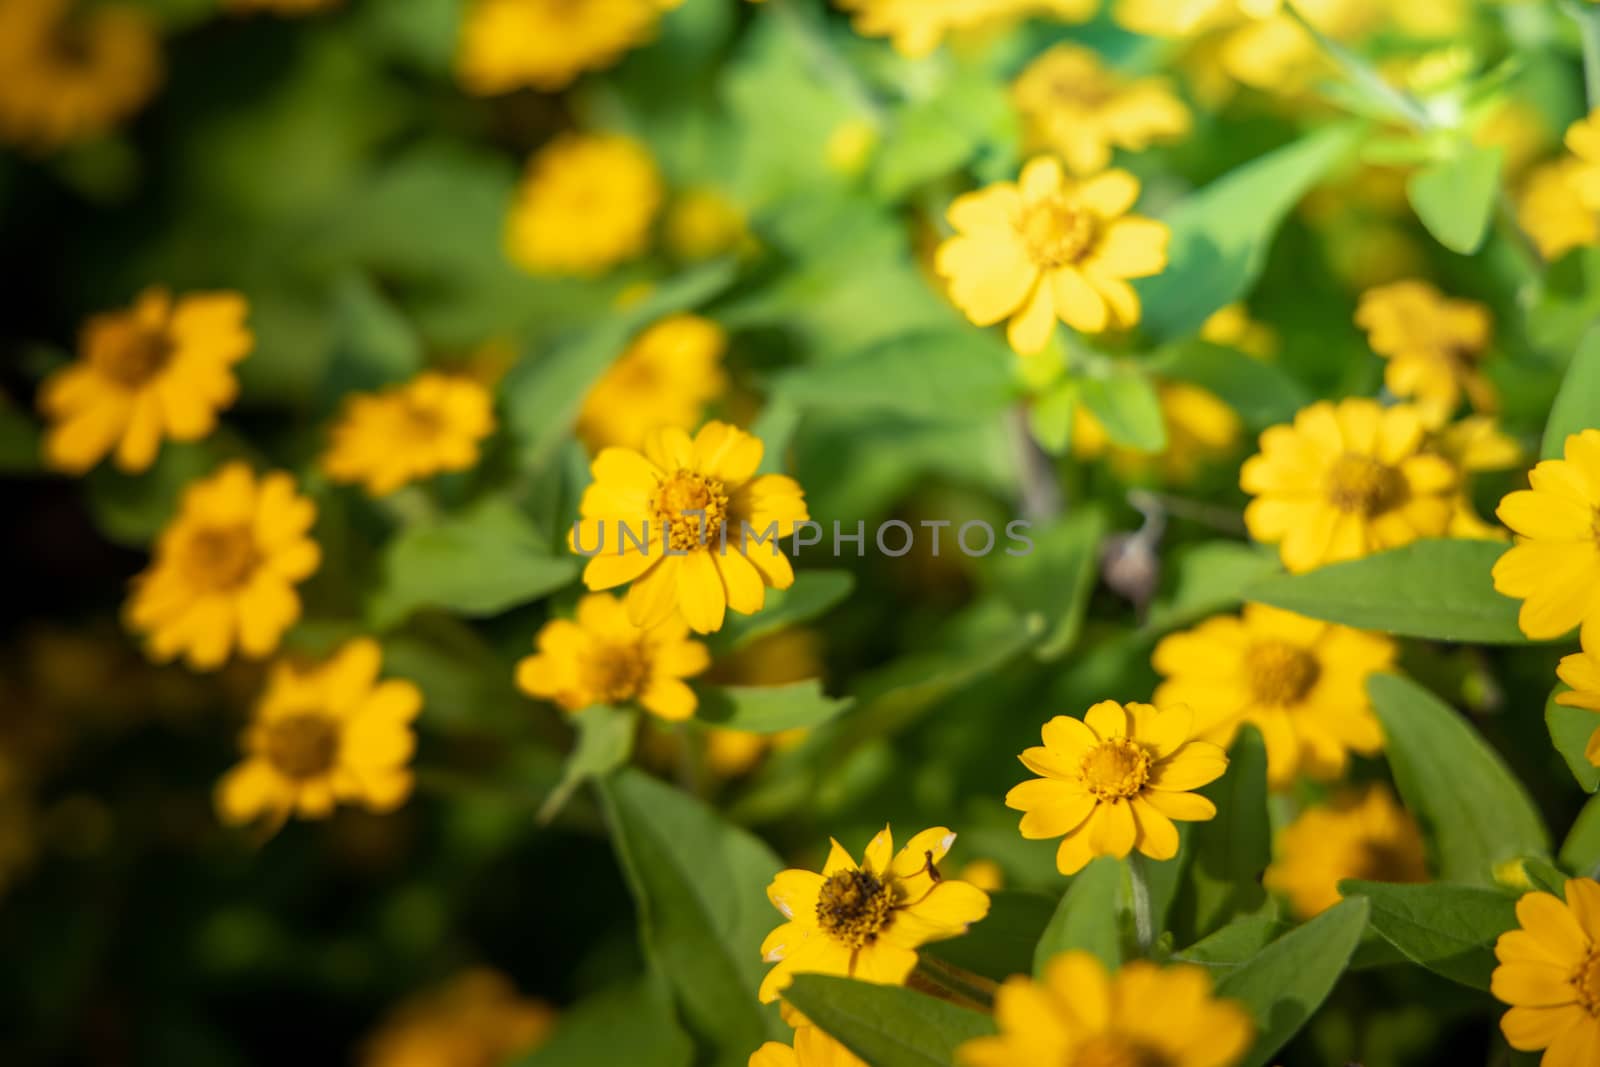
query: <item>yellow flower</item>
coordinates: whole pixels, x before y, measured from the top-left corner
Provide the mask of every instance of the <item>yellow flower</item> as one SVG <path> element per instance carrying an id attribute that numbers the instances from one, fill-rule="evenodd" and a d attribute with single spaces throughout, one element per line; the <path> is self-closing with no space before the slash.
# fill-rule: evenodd
<path id="1" fill-rule="evenodd" d="M 998 1036 L 975 1038 L 958 1047 L 956 1060 L 963 1067 L 1012 1067 L 1062 1064 L 1077 1067 L 1230 1067 L 1240 1061 L 1254 1038 L 1254 1023 L 1241 1004 L 1213 996 L 1211 977 L 1199 966 L 1185 964 L 1163 967 L 1146 960 L 1130 961 L 1112 975 L 1095 955 L 1075 949 L 1050 959 L 1040 982 L 1018 974 L 1002 983 L 994 1001 Z"/>
<path id="2" fill-rule="evenodd" d="M 1596 109 L 1585 118 L 1574 123 L 1565 134 L 1565 144 L 1580 163 L 1568 169 L 1569 179 L 1583 205 L 1591 211 L 1600 211 L 1600 109 Z"/>
<path id="3" fill-rule="evenodd" d="M 1025 121 L 1030 147 L 1058 152 L 1071 171 L 1084 176 L 1104 170 L 1111 161 L 1113 147 L 1137 152 L 1159 142 L 1185 137 L 1191 125 L 1189 112 L 1163 78 L 1126 79 L 1105 66 L 1093 50 L 1067 42 L 1048 49 L 1026 68 L 1012 87 L 1013 101 Z"/>
<path id="4" fill-rule="evenodd" d="M 376 641 L 365 638 L 349 641 L 327 660 L 302 670 L 287 662 L 276 663 L 241 741 L 245 759 L 220 780 L 215 797 L 219 817 L 227 824 L 240 825 L 262 818 L 273 833 L 294 813 L 303 818 L 326 818 L 338 802 L 358 803 L 375 812 L 393 811 L 410 795 L 413 777 L 407 767 L 415 747 L 411 724 L 423 705 L 420 691 L 412 682 L 395 679 L 380 681 L 381 651 Z"/>
<path id="5" fill-rule="evenodd" d="M 777 1042 L 767 1041 L 748 1059 L 748 1067 L 870 1067 L 845 1047 L 815 1026 L 803 1025 L 796 1029 L 792 1048 Z"/>
<path id="6" fill-rule="evenodd" d="M 1493 416 L 1473 415 L 1443 426 L 1429 436 L 1425 448 L 1442 456 L 1461 473 L 1462 479 L 1448 533 L 1450 537 L 1486 540 L 1505 540 L 1509 537 L 1502 527 L 1485 522 L 1478 514 L 1471 495 L 1469 474 L 1480 471 L 1503 470 L 1518 466 L 1522 461 L 1522 450 L 1516 441 L 1500 430 Z"/>
<path id="7" fill-rule="evenodd" d="M 578 603 L 575 621 L 560 619 L 549 621 L 537 634 L 538 654 L 520 660 L 515 677 L 518 687 L 529 695 L 551 700 L 570 712 L 593 705 L 634 703 L 665 720 L 680 720 L 692 717 L 697 705 L 695 693 L 681 680 L 704 671 L 711 663 L 706 645 L 687 639 L 688 627 L 677 615 L 646 629 L 633 625 L 620 599 L 604 593 L 585 595 Z"/>
<path id="8" fill-rule="evenodd" d="M 832 974 L 889 985 L 902 985 L 917 963 L 917 949 L 923 944 L 959 936 L 988 913 L 990 899 L 982 891 L 958 879 L 943 877 L 937 867 L 956 838 L 946 827 L 931 828 L 913 836 L 897 854 L 887 825 L 867 846 L 860 866 L 836 840 L 821 874 L 793 868 L 779 872 L 767 889 L 768 898 L 786 919 L 767 936 L 761 948 L 764 960 L 775 964 L 760 984 L 760 1002 L 772 1003 L 797 973 Z"/>
<path id="9" fill-rule="evenodd" d="M 727 196 L 710 186 L 683 191 L 670 205 L 664 226 L 664 241 L 672 255 L 683 261 L 698 261 L 739 250 L 751 242 L 743 213 Z"/>
<path id="10" fill-rule="evenodd" d="M 304 15 L 332 9 L 340 5 L 343 0 L 223 0 L 223 7 L 227 10 L 243 13 L 266 12 L 292 16 Z"/>
<path id="11" fill-rule="evenodd" d="M 609 446 L 641 449 L 649 431 L 665 425 L 689 430 L 701 422 L 706 404 L 721 393 L 727 384 L 720 366 L 726 346 L 726 334 L 715 322 L 694 314 L 676 314 L 660 321 L 638 334 L 611 368 L 593 386 L 584 401 L 577 420 L 576 433 L 593 454 Z"/>
<path id="12" fill-rule="evenodd" d="M 1519 928 L 1500 935 L 1494 950 L 1500 965 L 1492 972 L 1491 989 L 1494 996 L 1511 1007 L 1501 1019 L 1501 1029 L 1512 1048 L 1523 1051 L 1545 1050 L 1541 1067 L 1591 1067 L 1600 1053 L 1600 933 L 1600 884 L 1580 877 L 1565 882 L 1565 901 L 1545 891 L 1522 895 L 1516 906 Z"/>
<path id="13" fill-rule="evenodd" d="M 1531 489 L 1507 494 L 1496 513 L 1519 539 L 1495 564 L 1492 575 L 1497 592 L 1523 600 L 1518 622 L 1523 634 L 1536 639 L 1558 638 L 1581 624 L 1585 647 L 1600 647 L 1600 429 L 1587 429 L 1566 439 L 1564 459 L 1541 461 L 1529 475 Z"/>
<path id="14" fill-rule="evenodd" d="M 947 218 L 958 234 L 942 243 L 936 255 L 936 270 L 949 281 L 950 297 L 976 325 L 989 326 L 1011 316 L 1007 338 L 1018 353 L 1033 354 L 1047 347 L 1057 319 L 1087 333 L 1131 327 L 1140 320 L 1139 298 L 1126 279 L 1150 276 L 1164 270 L 1169 230 L 1163 223 L 1127 214 L 1139 194 L 1139 181 L 1125 171 L 1113 170 L 1080 182 L 1069 182 L 1055 158 L 1038 158 L 1025 166 L 1019 183 L 1001 182 L 959 197 L 950 207 Z"/>
<path id="15" fill-rule="evenodd" d="M 1300 573 L 1327 563 L 1353 559 L 1424 538 L 1444 535 L 1450 524 L 1459 477 L 1452 465 L 1440 456 L 1423 452 L 1425 425 L 1417 409 L 1407 404 L 1384 408 L 1372 400 L 1350 398 L 1337 404 L 1321 400 L 1297 413 L 1293 424 L 1271 427 L 1261 435 L 1261 453 L 1248 459 L 1241 470 L 1241 487 L 1255 497 L 1244 513 L 1251 536 L 1264 543 L 1277 543 L 1286 568 Z"/>
<path id="16" fill-rule="evenodd" d="M 334 483 L 362 483 L 369 496 L 384 496 L 410 483 L 448 472 L 470 469 L 479 461 L 479 443 L 493 431 L 492 399 L 486 387 L 470 379 L 427 371 L 412 380 L 376 393 L 351 395 L 345 400 L 341 417 L 332 429 L 330 447 L 321 460 L 323 469 Z"/>
<path id="17" fill-rule="evenodd" d="M 1563 657 L 1558 667 L 1558 677 L 1573 690 L 1555 696 L 1556 703 L 1600 713 L 1600 645 L 1591 641 L 1584 643 L 1581 652 Z M 1585 755 L 1591 764 L 1600 768 L 1600 726 L 1596 727 L 1586 746 Z"/>
<path id="18" fill-rule="evenodd" d="M 1134 849 L 1157 861 L 1173 858 L 1180 842 L 1174 821 L 1206 821 L 1216 816 L 1213 802 L 1190 791 L 1221 777 L 1229 763 L 1221 747 L 1193 739 L 1194 715 L 1186 706 L 1159 709 L 1147 704 L 1104 701 L 1091 706 L 1083 720 L 1056 715 L 1042 727 L 1043 747 L 1028 748 L 1018 759 L 1039 777 L 1014 786 L 1006 796 L 1007 807 L 1025 812 L 1019 826 L 1024 839 L 1063 838 L 1057 853 L 1057 869 L 1066 876 L 1076 873 L 1098 855 L 1125 857 Z"/>
<path id="19" fill-rule="evenodd" d="M 1415 883 L 1428 881 L 1423 839 L 1415 820 L 1396 802 L 1387 787 L 1373 784 L 1360 793 L 1346 794 L 1328 806 L 1308 808 L 1280 833 L 1277 843 L 1277 857 L 1264 874 L 1264 883 L 1269 890 L 1286 895 L 1296 916 L 1306 920 L 1337 904 L 1341 898 L 1337 883 L 1347 879 L 1393 883 Z"/>
<path id="20" fill-rule="evenodd" d="M 998 891 L 1004 887 L 1005 877 L 1003 869 L 992 859 L 980 858 L 968 862 L 956 876 L 986 892 Z"/>
<path id="21" fill-rule="evenodd" d="M 1205 464 L 1233 452 L 1243 427 L 1239 418 L 1224 401 L 1202 388 L 1185 382 L 1162 382 L 1157 385 L 1157 394 L 1167 433 L 1167 445 L 1160 453 L 1147 453 L 1114 444 L 1096 416 L 1083 404 L 1075 407 L 1072 437 L 1073 454 L 1083 460 L 1109 454 L 1113 466 L 1125 476 L 1136 476 L 1154 464 L 1158 465 L 1165 481 L 1175 484 L 1191 481 Z"/>
<path id="22" fill-rule="evenodd" d="M 948 34 L 974 30 L 1036 15 L 1074 22 L 1088 21 L 1098 8 L 1098 0 L 836 0 L 837 7 L 852 14 L 853 29 L 864 36 L 889 37 L 895 50 L 908 57 L 924 56 L 936 49 Z"/>
<path id="23" fill-rule="evenodd" d="M 1544 260 L 1555 261 L 1573 249 L 1600 245 L 1600 213 L 1586 205 L 1575 184 L 1574 178 L 1585 166 L 1568 156 L 1534 168 L 1524 183 L 1517 201 L 1517 216 L 1519 224 L 1536 246 Z"/>
<path id="24" fill-rule="evenodd" d="M 297 494 L 290 474 L 273 471 L 258 480 L 247 465 L 236 461 L 186 488 L 177 515 L 158 536 L 151 565 L 134 579 L 126 614 L 131 627 L 146 634 L 148 654 L 159 663 L 181 656 L 197 671 L 219 668 L 236 647 L 248 657 L 262 657 L 276 649 L 283 633 L 300 618 L 300 602 L 293 587 L 316 570 L 321 551 L 308 534 L 316 515 L 312 501 Z"/>
<path id="25" fill-rule="evenodd" d="M 836 173 L 848 177 L 855 177 L 865 171 L 879 142 L 881 135 L 877 124 L 865 119 L 848 119 L 835 126 L 824 145 L 824 158 L 829 168 Z"/>
<path id="26" fill-rule="evenodd" d="M 1414 401 L 1431 426 L 1441 425 L 1459 408 L 1463 392 L 1476 410 L 1494 411 L 1499 402 L 1493 386 L 1477 368 L 1488 350 L 1492 336 L 1492 322 L 1488 309 L 1475 302 L 1445 298 L 1433 285 L 1417 280 L 1404 280 L 1366 291 L 1361 297 L 1355 316 L 1356 323 L 1367 332 L 1370 347 L 1388 360 L 1384 383 L 1396 396 Z"/>
<path id="27" fill-rule="evenodd" d="M 190 294 L 174 300 L 164 289 L 152 288 L 142 293 L 130 310 L 93 315 L 82 328 L 78 359 L 46 380 L 40 389 L 39 406 L 52 425 L 45 438 L 44 454 L 51 467 L 81 475 L 115 449 L 114 462 L 125 472 L 143 471 L 153 463 L 163 439 L 197 441 L 214 431 L 218 411 L 232 404 L 239 388 L 232 367 L 250 352 L 254 339 L 245 324 L 246 301 L 236 293 Z"/>
<path id="28" fill-rule="evenodd" d="M 506 1063 L 541 1046 L 555 1025 L 555 1010 L 541 1001 L 521 997 L 506 976 L 487 968 L 477 968 L 458 974 L 442 986 L 408 998 L 389 1014 L 361 1049 L 360 1067 L 488 1067 Z"/>
<path id="29" fill-rule="evenodd" d="M 708 422 L 692 440 L 682 428 L 664 427 L 648 435 L 642 452 L 616 447 L 603 449 L 590 466 L 595 480 L 580 500 L 581 519 L 568 540 L 576 550 L 592 554 L 582 577 L 589 590 L 605 590 L 632 582 L 626 601 L 629 616 L 638 626 L 653 628 L 679 610 L 693 631 L 704 634 L 721 629 L 727 607 L 746 615 L 762 609 L 766 587 L 785 589 L 793 583 L 793 570 L 778 541 L 792 534 L 798 522 L 809 521 L 801 488 L 791 477 L 773 474 L 754 476 L 764 450 L 760 440 L 728 424 Z"/>
<path id="30" fill-rule="evenodd" d="M 531 161 L 511 212 L 507 230 L 507 254 L 520 266 L 535 274 L 594 276 L 647 251 L 651 228 L 664 196 L 656 165 L 644 147 L 624 136 L 565 134 L 553 139 Z"/>
<path id="31" fill-rule="evenodd" d="M 66 0 L 0 0 L 0 131 L 0 140 L 30 149 L 47 150 L 104 134 L 146 104 L 162 78 L 158 36 L 148 16 L 136 6 L 108 4 L 77 10 Z"/>
<path id="32" fill-rule="evenodd" d="M 491 96 L 527 87 L 543 91 L 561 90 L 586 70 L 602 70 L 614 64 L 626 52 L 652 38 L 662 9 L 650 0 L 473 0 L 465 14 L 456 66 L 459 81 L 471 93 Z"/>
<path id="33" fill-rule="evenodd" d="M 1251 319 L 1247 308 L 1241 302 L 1226 306 L 1213 313 L 1202 325 L 1199 336 L 1204 341 L 1236 349 L 1256 358 L 1265 360 L 1275 357 L 1279 340 L 1271 327 Z"/>

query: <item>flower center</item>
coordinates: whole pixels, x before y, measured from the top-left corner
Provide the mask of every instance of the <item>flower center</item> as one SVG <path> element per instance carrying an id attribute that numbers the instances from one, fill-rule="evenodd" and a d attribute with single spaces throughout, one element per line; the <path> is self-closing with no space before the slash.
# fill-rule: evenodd
<path id="1" fill-rule="evenodd" d="M 1089 251 L 1097 236 L 1097 222 L 1092 214 L 1059 196 L 1027 206 L 1016 227 L 1034 264 L 1044 269 L 1054 269 L 1077 262 Z"/>
<path id="2" fill-rule="evenodd" d="M 854 869 L 837 871 L 825 881 L 818 894 L 817 917 L 820 928 L 833 938 L 856 949 L 871 944 L 889 924 L 894 901 L 894 890 L 869 871 Z"/>
<path id="3" fill-rule="evenodd" d="M 1092 110 L 1108 104 L 1115 96 L 1115 89 L 1106 79 L 1094 76 L 1093 72 L 1081 72 L 1073 74 L 1059 73 L 1049 83 L 1049 94 L 1061 104 Z"/>
<path id="4" fill-rule="evenodd" d="M 256 568 L 259 560 L 251 530 L 243 524 L 235 526 L 202 528 L 189 537 L 183 559 L 183 567 L 191 581 L 202 588 L 219 591 L 233 589 L 243 584 Z"/>
<path id="5" fill-rule="evenodd" d="M 1067 1061 L 1066 1067 L 1172 1067 L 1171 1062 L 1165 1054 L 1121 1035 L 1104 1033 L 1090 1036 L 1076 1046 Z"/>
<path id="6" fill-rule="evenodd" d="M 624 701 L 638 695 L 648 676 L 648 663 L 640 644 L 606 644 L 595 647 L 579 666 L 584 686 L 600 700 L 607 703 Z"/>
<path id="7" fill-rule="evenodd" d="M 670 544 L 673 550 L 684 551 L 713 544 L 719 539 L 727 513 L 728 497 L 722 482 L 688 470 L 679 470 L 658 484 L 650 505 L 653 524 L 668 523 Z"/>
<path id="8" fill-rule="evenodd" d="M 1600 1017 L 1600 949 L 1592 947 L 1583 961 L 1571 976 L 1570 981 L 1575 990 L 1579 1003 L 1591 1016 Z"/>
<path id="9" fill-rule="evenodd" d="M 1085 788 L 1101 800 L 1121 800 L 1137 795 L 1149 779 L 1150 757 L 1142 746 L 1125 738 L 1114 738 L 1099 743 L 1083 756 L 1080 771 Z"/>
<path id="10" fill-rule="evenodd" d="M 1327 499 L 1337 510 L 1370 518 L 1389 512 L 1404 503 L 1408 495 L 1407 483 L 1399 470 L 1363 454 L 1347 453 L 1336 459 L 1329 472 L 1326 487 Z"/>
<path id="11" fill-rule="evenodd" d="M 300 781 L 323 776 L 333 769 L 338 754 L 339 738 L 333 722 L 324 715 L 313 712 L 305 712 L 277 719 L 266 726 L 265 754 L 274 767 L 287 778 Z"/>
<path id="12" fill-rule="evenodd" d="M 432 407 L 421 404 L 408 397 L 401 405 L 401 420 L 402 432 L 408 439 L 430 441 L 441 436 L 444 426 L 440 413 Z"/>
<path id="13" fill-rule="evenodd" d="M 1413 859 L 1406 851 L 1391 842 L 1369 839 L 1360 842 L 1355 863 L 1356 870 L 1349 877 L 1370 881 L 1391 883 L 1414 882 L 1419 879 Z"/>
<path id="14" fill-rule="evenodd" d="M 121 344 L 108 346 L 98 351 L 94 358 L 94 366 L 104 376 L 126 387 L 135 388 L 145 384 L 157 376 L 169 363 L 174 348 L 162 331 L 140 329 L 136 331 Z"/>
<path id="15" fill-rule="evenodd" d="M 1321 669 L 1316 657 L 1303 648 L 1281 640 L 1267 640 L 1254 643 L 1245 655 L 1245 671 L 1248 687 L 1258 703 L 1284 707 L 1302 702 L 1319 678 Z"/>

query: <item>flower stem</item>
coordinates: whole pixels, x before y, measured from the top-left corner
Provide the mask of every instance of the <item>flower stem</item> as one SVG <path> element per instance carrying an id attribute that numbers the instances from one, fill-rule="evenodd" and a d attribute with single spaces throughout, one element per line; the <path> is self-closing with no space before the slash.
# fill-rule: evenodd
<path id="1" fill-rule="evenodd" d="M 1129 855 L 1128 860 L 1136 939 L 1141 955 L 1148 955 L 1155 939 L 1153 912 L 1144 860 L 1141 854 L 1134 852 Z"/>

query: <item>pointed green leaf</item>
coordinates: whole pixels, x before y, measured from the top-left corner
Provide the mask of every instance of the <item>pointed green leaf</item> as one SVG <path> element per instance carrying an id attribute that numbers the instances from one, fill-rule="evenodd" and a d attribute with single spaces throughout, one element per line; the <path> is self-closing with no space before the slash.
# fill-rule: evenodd
<path id="1" fill-rule="evenodd" d="M 1191 860 L 1188 885 L 1189 927 L 1197 933 L 1213 930 L 1232 915 L 1257 909 L 1265 899 L 1260 877 L 1271 858 L 1271 831 L 1267 806 L 1266 750 L 1259 731 L 1248 725 L 1240 730 L 1230 750 L 1228 771 L 1200 791 L 1217 805 L 1216 818 L 1190 826 Z"/>
<path id="2" fill-rule="evenodd" d="M 1166 446 L 1167 436 L 1165 423 L 1154 387 L 1146 374 L 1133 371 L 1120 371 L 1104 377 L 1088 377 L 1077 380 L 1079 399 L 1102 424 L 1108 437 L 1116 444 L 1146 452 L 1157 452 Z"/>
<path id="3" fill-rule="evenodd" d="M 969 415 L 986 408 L 999 409 L 1016 395 L 1011 356 L 1000 343 L 980 331 L 965 328 L 904 334 L 869 346 L 865 350 L 792 370 L 779 377 L 772 390 L 786 402 L 804 409 L 895 414 L 944 419 L 957 412 Z"/>
<path id="4" fill-rule="evenodd" d="M 1586 753 L 1590 739 L 1600 727 L 1600 716 L 1590 710 L 1557 703 L 1556 696 L 1571 690 L 1566 685 L 1558 685 L 1546 703 L 1545 718 L 1552 742 L 1567 764 L 1579 784 L 1586 792 L 1593 793 L 1600 787 L 1600 768 L 1591 763 Z"/>
<path id="5" fill-rule="evenodd" d="M 606 775 L 626 763 L 631 754 L 638 725 L 637 715 L 630 711 L 603 705 L 594 705 L 578 712 L 571 719 L 577 732 L 574 746 L 563 765 L 561 778 L 538 811 L 539 822 L 548 823 L 557 814 L 583 782 Z"/>
<path id="6" fill-rule="evenodd" d="M 1276 907 L 1270 903 L 1258 911 L 1239 916 L 1206 937 L 1173 955 L 1173 960 L 1205 966 L 1219 982 L 1255 957 L 1266 945 L 1293 927 L 1276 913 Z"/>
<path id="7" fill-rule="evenodd" d="M 1126 866 L 1114 857 L 1099 857 L 1074 876 L 1038 943 L 1033 956 L 1033 974 L 1042 976 L 1045 965 L 1062 951 L 1079 950 L 1092 952 L 1113 972 L 1122 962 L 1122 922 L 1119 915 L 1126 879 Z"/>
<path id="8" fill-rule="evenodd" d="M 1020 614 L 1039 618 L 1044 635 L 1034 652 L 1040 660 L 1055 661 L 1071 649 L 1078 636 L 1090 597 L 1099 575 L 1099 548 L 1106 526 L 1105 512 L 1094 507 L 1078 508 L 1062 520 L 1028 531 L 1034 545 L 1033 550 L 1017 557 L 998 553 L 993 556 L 994 569 L 1001 591 Z"/>
<path id="9" fill-rule="evenodd" d="M 1291 420 L 1296 412 L 1308 403 L 1307 391 L 1287 372 L 1277 365 L 1229 348 L 1195 340 L 1176 346 L 1154 362 L 1151 369 L 1164 377 L 1197 385 L 1215 394 L 1237 413 L 1247 426 L 1257 429 Z"/>
<path id="10" fill-rule="evenodd" d="M 1581 810 L 1573 825 L 1568 832 L 1560 850 L 1559 861 L 1565 869 L 1580 876 L 1593 877 L 1600 873 L 1600 797 L 1592 797 Z"/>
<path id="11" fill-rule="evenodd" d="M 959 1046 L 969 1039 L 994 1033 L 993 1018 L 903 987 L 877 985 L 833 976 L 798 975 L 784 997 L 799 1011 L 874 1067 L 949 1067 Z"/>
<path id="12" fill-rule="evenodd" d="M 853 703 L 852 698 L 832 698 L 825 695 L 820 680 L 809 680 L 780 686 L 704 687 L 700 689 L 700 703 L 694 721 L 722 728 L 765 734 L 817 726 L 845 712 Z"/>
<path id="13" fill-rule="evenodd" d="M 732 651 L 789 626 L 809 622 L 823 614 L 848 597 L 856 582 L 850 572 L 841 570 L 804 570 L 796 572 L 794 584 L 787 590 L 768 589 L 763 608 L 752 616 L 729 612 L 722 630 L 708 639 L 718 652 Z"/>
<path id="14" fill-rule="evenodd" d="M 1371 904 L 1370 922 L 1380 935 L 1410 960 L 1460 984 L 1487 991 L 1491 974 L 1497 964 L 1492 947 L 1500 934 L 1517 925 L 1514 897 L 1496 889 L 1446 884 L 1388 884 L 1350 880 L 1342 882 L 1339 889 L 1345 897 L 1362 896 Z"/>
<path id="15" fill-rule="evenodd" d="M 1590 428 L 1600 429 L 1600 325 L 1592 328 L 1582 338 L 1567 369 L 1559 392 L 1549 414 L 1543 437 L 1541 454 L 1544 459 L 1558 459 L 1563 457 L 1567 437 Z"/>
<path id="16" fill-rule="evenodd" d="M 984 918 L 972 925 L 964 935 L 925 946 L 919 951 L 953 965 L 997 981 L 1014 974 L 1026 973 L 1032 965 L 1035 947 L 1050 922 L 1056 907 L 1056 901 L 1041 893 L 1013 890 L 999 890 L 990 893 L 990 908 Z"/>
<path id="17" fill-rule="evenodd" d="M 1471 254 L 1477 251 L 1486 236 L 1498 194 L 1502 152 L 1500 148 L 1463 145 L 1456 155 L 1433 164 L 1413 174 L 1407 182 L 1408 197 L 1420 220 L 1442 245 L 1460 254 Z"/>

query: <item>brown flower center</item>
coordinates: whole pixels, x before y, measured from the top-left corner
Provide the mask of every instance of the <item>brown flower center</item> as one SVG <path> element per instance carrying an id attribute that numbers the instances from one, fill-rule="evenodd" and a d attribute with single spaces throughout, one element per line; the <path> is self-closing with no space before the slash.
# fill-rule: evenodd
<path id="1" fill-rule="evenodd" d="M 260 561 L 251 530 L 243 524 L 234 526 L 202 528 L 191 535 L 186 545 L 182 565 L 190 580 L 196 585 L 208 590 L 221 591 L 234 589 L 242 585 L 256 569 Z"/>
<path id="2" fill-rule="evenodd" d="M 1571 975 L 1570 981 L 1575 990 L 1579 1003 L 1591 1016 L 1600 1017 L 1600 948 L 1591 947 L 1584 960 Z"/>
<path id="3" fill-rule="evenodd" d="M 430 441 L 442 435 L 445 424 L 438 409 L 417 402 L 411 399 L 406 399 L 401 406 L 401 420 L 402 432 L 405 437 L 412 440 Z"/>
<path id="4" fill-rule="evenodd" d="M 1115 738 L 1099 742 L 1082 757 L 1080 772 L 1085 787 L 1099 799 L 1113 801 L 1129 798 L 1139 793 L 1149 779 L 1150 759 L 1146 750 L 1140 745 L 1125 738 Z"/>
<path id="5" fill-rule="evenodd" d="M 97 351 L 93 361 L 96 368 L 102 375 L 125 387 L 134 388 L 144 385 L 160 374 L 169 363 L 173 352 L 173 347 L 164 332 L 157 330 L 140 329 L 131 333 L 118 345 L 109 345 Z"/>
<path id="6" fill-rule="evenodd" d="M 1059 196 L 1027 206 L 1016 226 L 1031 259 L 1040 269 L 1054 269 L 1078 262 L 1090 251 L 1097 237 L 1098 225 L 1093 214 Z"/>
<path id="7" fill-rule="evenodd" d="M 1086 70 L 1069 73 L 1065 72 L 1057 73 L 1048 84 L 1049 95 L 1060 104 L 1090 110 L 1096 110 L 1110 103 L 1116 97 L 1116 89 L 1109 79 L 1097 76 L 1095 72 Z"/>
<path id="8" fill-rule="evenodd" d="M 840 870 L 828 877 L 819 891 L 817 906 L 817 919 L 820 928 L 831 937 L 854 948 L 861 948 L 872 943 L 890 922 L 894 899 L 894 890 L 869 871 L 856 869 Z"/>
<path id="9" fill-rule="evenodd" d="M 1412 883 L 1424 880 L 1426 876 L 1425 871 L 1419 869 L 1417 857 L 1399 844 L 1392 841 L 1370 838 L 1360 842 L 1355 862 L 1355 869 L 1348 877 L 1361 880 L 1389 883 Z"/>
<path id="10" fill-rule="evenodd" d="M 1407 483 L 1399 470 L 1366 455 L 1355 453 L 1346 453 L 1338 458 L 1329 470 L 1326 486 L 1327 500 L 1341 512 L 1371 518 L 1384 514 L 1402 505 L 1408 497 Z"/>
<path id="11" fill-rule="evenodd" d="M 717 544 L 727 515 L 728 497 L 722 482 L 690 470 L 679 470 L 662 481 L 657 487 L 650 504 L 652 524 L 656 529 L 666 522 L 670 532 L 670 544 L 673 550 L 683 551 Z"/>
<path id="12" fill-rule="evenodd" d="M 1172 1062 L 1164 1053 L 1122 1035 L 1111 1033 L 1102 1033 L 1090 1036 L 1077 1045 L 1066 1062 L 1066 1067 L 1172 1067 Z"/>
<path id="13" fill-rule="evenodd" d="M 636 644 L 605 644 L 594 648 L 580 665 L 581 677 L 585 688 L 600 701 L 610 703 L 625 701 L 639 695 L 648 677 L 649 665 L 642 646 Z"/>
<path id="14" fill-rule="evenodd" d="M 1282 707 L 1292 706 L 1303 701 L 1320 677 L 1321 667 L 1315 656 L 1305 649 L 1285 641 L 1272 639 L 1256 642 L 1247 651 L 1244 662 L 1247 684 L 1254 699 L 1259 703 Z"/>
<path id="15" fill-rule="evenodd" d="M 301 781 L 325 775 L 334 768 L 338 755 L 339 736 L 333 721 L 326 716 L 315 712 L 305 712 L 284 717 L 267 724 L 264 747 L 267 758 L 280 773 L 293 780 Z"/>

